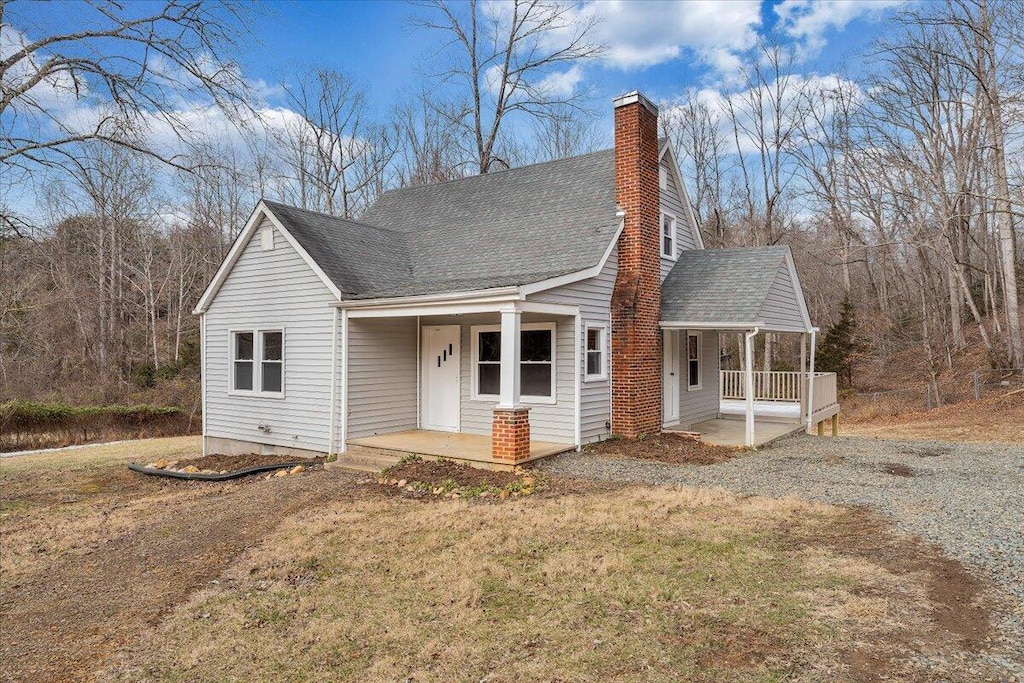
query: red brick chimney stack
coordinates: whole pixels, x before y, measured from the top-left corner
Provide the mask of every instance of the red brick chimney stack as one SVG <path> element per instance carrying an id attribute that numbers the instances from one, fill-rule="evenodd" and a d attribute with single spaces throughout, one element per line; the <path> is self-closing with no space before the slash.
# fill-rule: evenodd
<path id="1" fill-rule="evenodd" d="M 660 315 L 660 218 L 658 120 L 658 108 L 641 93 L 634 91 L 614 99 L 616 199 L 619 209 L 625 212 L 623 230 L 618 242 L 618 273 L 612 300 L 612 433 L 629 438 L 660 432 L 662 423 L 662 377 Z"/>

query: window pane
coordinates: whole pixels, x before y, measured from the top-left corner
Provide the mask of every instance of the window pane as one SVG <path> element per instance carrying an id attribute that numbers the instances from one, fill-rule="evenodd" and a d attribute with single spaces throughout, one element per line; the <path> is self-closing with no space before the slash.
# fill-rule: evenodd
<path id="1" fill-rule="evenodd" d="M 265 392 L 282 392 L 282 377 L 283 363 L 279 362 L 262 362 L 262 376 L 261 389 Z"/>
<path id="2" fill-rule="evenodd" d="M 262 354 L 263 360 L 282 360 L 283 341 L 282 332 L 262 332 L 263 347 Z"/>
<path id="3" fill-rule="evenodd" d="M 698 337 L 694 335 L 690 335 L 688 338 L 688 360 L 698 360 Z"/>
<path id="4" fill-rule="evenodd" d="M 587 375 L 598 375 L 602 374 L 601 361 L 601 353 L 591 351 L 587 353 Z"/>
<path id="5" fill-rule="evenodd" d="M 500 391 L 500 365 L 496 364 L 480 364 L 478 367 L 478 393 L 482 395 L 498 395 Z"/>
<path id="6" fill-rule="evenodd" d="M 542 364 L 521 365 L 521 394 L 525 396 L 534 396 L 551 397 L 551 376 L 552 366 L 543 362 Z"/>
<path id="7" fill-rule="evenodd" d="M 236 361 L 234 365 L 234 388 L 237 390 L 253 390 L 253 363 L 250 361 Z"/>
<path id="8" fill-rule="evenodd" d="M 662 248 L 663 254 L 668 255 L 672 255 L 673 251 L 671 238 L 665 237 L 663 241 L 663 245 Z"/>
<path id="9" fill-rule="evenodd" d="M 595 351 L 600 350 L 600 345 L 601 331 L 597 329 L 588 329 L 587 334 L 587 351 Z"/>
<path id="10" fill-rule="evenodd" d="M 497 331 L 479 332 L 479 338 L 478 361 L 491 361 L 496 362 L 500 361 L 500 345 L 501 337 L 500 332 Z"/>
<path id="11" fill-rule="evenodd" d="M 521 332 L 521 358 L 522 361 L 550 361 L 552 357 L 551 340 L 551 330 L 533 330 Z"/>
<path id="12" fill-rule="evenodd" d="M 692 360 L 688 362 L 689 368 L 689 386 L 696 386 L 700 384 L 699 369 L 699 362 L 695 360 Z"/>
<path id="13" fill-rule="evenodd" d="M 235 333 L 235 341 L 236 347 L 235 358 L 239 360 L 249 360 L 253 359 L 253 334 L 250 332 Z"/>

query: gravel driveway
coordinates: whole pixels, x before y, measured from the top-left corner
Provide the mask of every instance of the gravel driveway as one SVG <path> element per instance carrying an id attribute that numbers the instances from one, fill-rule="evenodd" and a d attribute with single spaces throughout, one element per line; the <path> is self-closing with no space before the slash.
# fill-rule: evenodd
<path id="1" fill-rule="evenodd" d="M 739 493 L 775 497 L 795 497 L 835 504 L 867 505 L 889 516 L 899 528 L 939 545 L 948 555 L 987 575 L 1010 592 L 1018 603 L 999 626 L 1024 661 L 1024 445 L 967 444 L 844 437 L 835 438 L 800 435 L 784 439 L 756 453 L 708 466 L 680 465 L 570 453 L 543 461 L 540 468 L 552 473 L 601 480 L 702 487 L 719 487 Z M 1011 671 L 1022 676 L 1022 665 L 1013 661 Z"/>

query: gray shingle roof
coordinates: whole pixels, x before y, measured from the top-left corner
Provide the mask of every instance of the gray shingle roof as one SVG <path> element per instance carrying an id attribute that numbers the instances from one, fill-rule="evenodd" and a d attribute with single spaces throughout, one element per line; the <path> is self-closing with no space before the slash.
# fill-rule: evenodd
<path id="1" fill-rule="evenodd" d="M 444 183 L 388 192 L 356 222 L 266 202 L 268 206 L 348 299 L 372 298 L 461 291 L 527 284 L 597 266 L 620 224 L 615 199 L 613 149 Z"/>
<path id="2" fill-rule="evenodd" d="M 762 308 L 778 272 L 779 267 L 790 253 L 788 245 L 764 247 L 684 251 L 662 285 L 662 321 L 669 321 L 711 324 L 759 322 Z"/>

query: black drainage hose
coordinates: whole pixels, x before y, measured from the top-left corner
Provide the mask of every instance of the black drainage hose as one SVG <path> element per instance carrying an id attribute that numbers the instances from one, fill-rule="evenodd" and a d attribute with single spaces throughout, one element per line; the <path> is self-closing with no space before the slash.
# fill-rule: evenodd
<path id="1" fill-rule="evenodd" d="M 294 467 L 298 465 L 307 465 L 307 462 L 297 461 L 293 462 L 254 466 L 222 474 L 210 474 L 198 472 L 193 473 L 154 468 L 148 467 L 134 463 L 128 463 L 128 469 L 142 474 L 190 480 L 213 481 L 224 481 L 262 472 Z"/>

